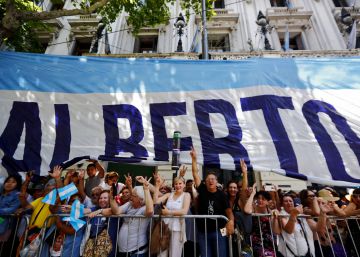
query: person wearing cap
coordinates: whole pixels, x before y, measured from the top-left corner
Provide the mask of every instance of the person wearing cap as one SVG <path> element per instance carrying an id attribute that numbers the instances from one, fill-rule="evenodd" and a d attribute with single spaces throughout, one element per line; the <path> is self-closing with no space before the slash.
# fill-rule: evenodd
<path id="1" fill-rule="evenodd" d="M 337 221 L 331 218 L 328 218 L 326 224 L 327 231 L 322 233 L 318 232 L 318 237 L 321 247 L 321 251 L 318 246 L 318 244 L 315 244 L 316 248 L 316 254 L 320 256 L 322 251 L 324 256 L 329 256 L 329 257 L 333 256 L 333 251 L 335 252 L 335 256 L 338 257 L 346 256 L 345 251 L 341 245 L 341 242 L 337 242 L 336 239 L 332 224 Z M 329 209 L 328 215 L 332 216 L 336 216 L 345 217 L 345 213 L 336 203 L 340 198 L 334 195 L 337 193 L 332 189 L 328 187 L 325 187 L 317 192 L 318 198 L 319 203 L 323 203 L 327 205 Z"/>
<path id="2" fill-rule="evenodd" d="M 360 188 L 357 188 L 356 190 L 355 188 L 350 196 L 350 202 L 348 206 L 344 209 L 344 211 L 346 214 L 346 216 L 356 216 L 360 215 Z"/>
<path id="3" fill-rule="evenodd" d="M 85 181 L 85 192 L 88 197 L 91 197 L 91 192 L 92 188 L 93 188 L 100 185 L 102 182 L 105 175 L 105 171 L 104 169 L 97 160 L 88 160 L 91 162 L 87 167 L 87 173 L 88 177 Z"/>
<path id="4" fill-rule="evenodd" d="M 336 196 L 334 196 L 334 191 L 330 190 L 328 189 L 330 188 L 326 188 L 319 190 L 317 194 L 319 198 L 325 201 L 325 202 L 330 208 L 329 214 L 338 216 L 342 217 L 346 216 L 346 214 L 344 210 L 339 207 L 336 203 L 340 198 Z"/>

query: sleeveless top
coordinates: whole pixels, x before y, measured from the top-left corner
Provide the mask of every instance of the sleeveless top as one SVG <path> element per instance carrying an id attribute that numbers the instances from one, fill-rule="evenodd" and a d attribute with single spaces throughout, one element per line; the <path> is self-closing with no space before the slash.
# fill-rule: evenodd
<path id="1" fill-rule="evenodd" d="M 177 231 L 181 232 L 181 241 L 184 242 L 186 241 L 185 224 L 184 218 L 165 218 L 164 221 L 167 225 L 168 224 L 171 231 Z M 185 195 L 184 191 L 175 201 L 174 198 L 174 192 L 172 192 L 167 200 L 166 205 L 166 206 L 170 211 L 179 210 L 183 208 L 184 199 Z"/>

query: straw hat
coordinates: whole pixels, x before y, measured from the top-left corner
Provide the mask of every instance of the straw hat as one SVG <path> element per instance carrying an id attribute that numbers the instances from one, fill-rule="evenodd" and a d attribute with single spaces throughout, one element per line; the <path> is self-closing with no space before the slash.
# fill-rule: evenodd
<path id="1" fill-rule="evenodd" d="M 326 189 L 322 189 L 318 191 L 318 197 L 319 197 L 327 201 L 337 201 L 341 198 L 337 197 L 334 197 L 331 192 L 331 191 Z"/>

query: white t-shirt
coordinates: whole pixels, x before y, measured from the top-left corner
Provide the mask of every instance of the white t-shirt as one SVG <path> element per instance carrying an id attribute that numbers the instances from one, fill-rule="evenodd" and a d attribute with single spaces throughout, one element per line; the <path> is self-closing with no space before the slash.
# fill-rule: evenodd
<path id="1" fill-rule="evenodd" d="M 293 234 L 289 234 L 283 230 L 279 238 L 279 245 L 278 247 L 280 252 L 285 256 L 290 257 L 294 256 L 291 251 L 297 255 L 298 256 L 305 256 L 308 250 L 307 242 L 308 242 L 312 256 L 315 256 L 315 250 L 314 246 L 313 233 L 307 222 L 305 218 L 298 218 L 299 222 L 295 223 L 295 228 Z M 279 213 L 283 215 L 288 215 L 288 213 L 284 210 Z M 306 233 L 307 243 L 305 238 L 304 233 Z M 287 249 L 289 248 L 292 249 L 291 250 Z M 298 223 L 301 222 L 301 225 Z"/>
<path id="2" fill-rule="evenodd" d="M 148 226 L 150 222 L 150 218 L 125 218 L 119 232 L 117 241 L 118 243 L 118 252 L 130 252 L 135 250 L 147 244 L 148 240 L 147 235 Z M 121 209 L 121 213 L 129 215 L 145 215 L 146 205 L 136 209 L 132 207 L 131 202 L 128 202 L 123 205 L 119 207 Z M 148 249 L 143 249 L 145 250 L 139 252 L 139 254 L 144 252 Z"/>

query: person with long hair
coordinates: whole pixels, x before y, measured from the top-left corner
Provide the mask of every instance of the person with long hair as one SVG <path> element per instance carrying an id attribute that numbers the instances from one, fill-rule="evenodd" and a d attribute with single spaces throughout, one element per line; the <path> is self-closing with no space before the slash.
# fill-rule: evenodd
<path id="1" fill-rule="evenodd" d="M 111 251 L 113 247 L 109 244 L 105 245 L 104 242 L 106 243 L 111 240 L 108 234 L 108 218 L 104 217 L 98 216 L 97 215 L 101 214 L 103 209 L 106 209 L 110 207 L 110 190 L 103 190 L 100 194 L 97 206 L 91 209 L 93 211 L 87 216 L 91 219 L 90 221 L 90 225 L 91 223 L 89 238 L 86 242 L 84 252 L 82 256 L 86 257 L 97 256 L 107 256 Z M 100 248 L 99 246 L 103 246 Z M 110 243 L 113 244 L 113 242 Z"/>
<path id="2" fill-rule="evenodd" d="M 18 197 L 19 191 L 22 185 L 20 176 L 11 175 L 6 178 L 4 182 L 3 189 L 0 195 L 0 218 L 3 222 L 0 222 L 0 245 L 3 241 L 2 250 L 2 256 L 11 256 L 11 245 L 13 240 L 8 240 L 13 237 L 15 241 L 14 231 L 15 219 L 7 215 L 14 214 L 17 209 L 19 208 L 20 204 Z"/>
<path id="3" fill-rule="evenodd" d="M 180 216 L 185 215 L 189 212 L 191 198 L 190 194 L 184 191 L 185 186 L 185 182 L 183 177 L 175 177 L 173 183 L 175 190 L 174 192 L 164 194 L 163 196 L 159 197 L 159 188 L 162 183 L 160 177 L 158 176 L 155 182 L 155 189 L 153 197 L 155 204 L 160 204 L 163 206 L 161 211 L 162 215 L 169 216 Z M 183 255 L 181 250 L 186 240 L 185 223 L 185 219 L 175 218 L 170 218 L 168 219 L 164 219 L 164 222 L 169 225 L 171 233 L 171 237 L 170 246 L 167 250 L 160 252 L 158 256 L 165 257 L 167 256 L 172 257 L 179 257 Z"/>

